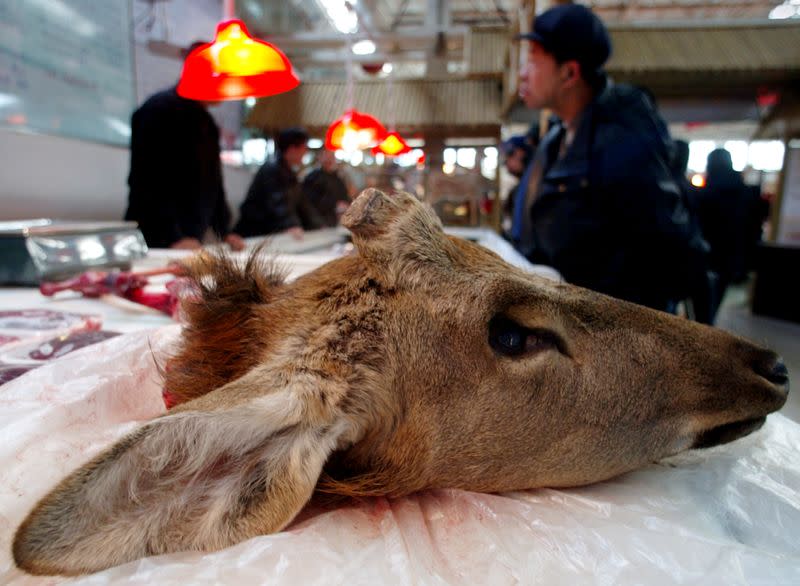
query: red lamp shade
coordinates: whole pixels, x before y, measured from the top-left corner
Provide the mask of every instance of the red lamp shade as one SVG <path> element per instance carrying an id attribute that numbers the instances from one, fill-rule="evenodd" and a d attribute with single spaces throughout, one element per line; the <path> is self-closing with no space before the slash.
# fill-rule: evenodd
<path id="1" fill-rule="evenodd" d="M 384 63 L 362 63 L 361 66 L 363 71 L 368 74 L 373 75 L 377 74 L 383 69 Z"/>
<path id="2" fill-rule="evenodd" d="M 352 109 L 345 112 L 343 116 L 332 123 L 326 132 L 325 143 L 325 148 L 332 150 L 340 149 L 350 151 L 366 149 L 372 146 L 386 136 L 386 128 L 373 116 Z"/>
<path id="3" fill-rule="evenodd" d="M 413 149 L 409 146 L 406 142 L 396 131 L 392 131 L 375 147 L 372 150 L 373 154 L 382 153 L 388 156 L 395 156 L 409 152 Z"/>
<path id="4" fill-rule="evenodd" d="M 214 42 L 200 46 L 190 53 L 184 62 L 183 71 L 177 89 L 178 94 L 186 98 L 202 101 L 216 101 L 241 99 L 249 97 L 262 97 L 286 92 L 298 86 L 299 82 L 288 59 L 279 49 L 267 42 L 251 38 L 244 23 L 240 20 L 230 20 L 219 23 Z"/>

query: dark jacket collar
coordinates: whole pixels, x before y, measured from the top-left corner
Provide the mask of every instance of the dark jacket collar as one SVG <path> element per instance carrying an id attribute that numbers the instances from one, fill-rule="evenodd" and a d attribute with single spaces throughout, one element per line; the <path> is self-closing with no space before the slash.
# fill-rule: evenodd
<path id="1" fill-rule="evenodd" d="M 654 149 L 658 150 L 663 157 L 668 157 L 670 150 L 670 139 L 667 128 L 648 96 L 640 89 L 624 84 L 615 84 L 609 81 L 604 88 L 587 106 L 581 114 L 574 139 L 561 160 L 556 161 L 560 144 L 565 132 L 565 125 L 558 119 L 544 139 L 548 151 L 547 168 L 553 170 L 556 166 L 559 174 L 585 171 L 593 149 L 604 148 L 602 144 L 596 144 L 595 130 L 599 124 L 612 123 L 650 141 Z"/>

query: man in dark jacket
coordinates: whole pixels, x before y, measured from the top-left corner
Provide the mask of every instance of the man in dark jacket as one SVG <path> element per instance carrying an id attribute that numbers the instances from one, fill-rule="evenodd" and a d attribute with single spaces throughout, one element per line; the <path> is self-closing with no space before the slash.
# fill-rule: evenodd
<path id="1" fill-rule="evenodd" d="M 503 206 L 503 226 L 507 238 L 512 228 L 516 195 L 520 188 L 520 181 L 530 162 L 535 147 L 526 135 L 514 135 L 500 145 L 503 156 L 503 162 L 506 169 L 518 181 L 509 191 Z M 538 134 L 535 141 L 538 145 Z"/>
<path id="2" fill-rule="evenodd" d="M 529 40 L 528 62 L 520 77 L 520 96 L 529 108 L 550 108 L 559 120 L 548 130 L 522 180 L 528 185 L 521 225 L 512 236 L 518 249 L 532 261 L 548 264 L 559 270 L 568 282 L 656 309 L 669 310 L 688 293 L 689 273 L 698 270 L 703 261 L 702 237 L 693 231 L 681 193 L 668 168 L 671 145 L 667 130 L 646 93 L 633 87 L 608 84 L 603 67 L 611 52 L 610 38 L 604 24 L 584 5 L 571 4 L 554 7 L 535 18 L 531 32 L 520 37 Z"/>
<path id="3" fill-rule="evenodd" d="M 713 325 L 714 313 L 717 302 L 717 287 L 718 277 L 711 268 L 710 248 L 703 234 L 706 253 L 705 270 L 695 273 L 689 287 L 687 303 L 687 312 L 695 321 Z M 688 181 L 687 172 L 690 149 L 688 142 L 681 140 L 674 140 L 670 165 L 672 175 L 681 190 L 685 204 L 690 213 L 693 233 L 703 233 L 696 203 L 696 197 L 697 189 Z"/>
<path id="4" fill-rule="evenodd" d="M 137 222 L 149 247 L 200 249 L 209 229 L 236 250 L 244 249 L 244 241 L 236 234 L 230 232 L 231 214 L 225 198 L 220 157 L 219 130 L 204 103 L 180 97 L 174 87 L 153 95 L 132 115 L 131 158 L 129 178 L 129 199 L 125 219 Z"/>
<path id="5" fill-rule="evenodd" d="M 730 152 L 719 147 L 708 154 L 705 187 L 694 191 L 695 201 L 703 233 L 711 248 L 710 264 L 717 277 L 715 301 L 712 317 L 716 312 L 729 284 L 743 282 L 752 266 L 751 262 L 756 247 L 761 238 L 761 226 L 766 217 L 766 210 L 758 188 L 746 185 L 740 173 L 734 169 Z"/>
<path id="6" fill-rule="evenodd" d="M 324 226 L 333 227 L 338 225 L 340 217 L 350 204 L 350 199 L 346 182 L 338 175 L 337 162 L 333 152 L 323 148 L 319 154 L 319 167 L 308 174 L 303 183 L 303 193 L 305 198 L 315 209 L 321 218 Z"/>
<path id="7" fill-rule="evenodd" d="M 240 218 L 234 230 L 245 237 L 264 235 L 287 231 L 297 238 L 302 238 L 304 228 L 319 228 L 322 223 L 315 211 L 304 198 L 297 177 L 303 158 L 307 151 L 308 134 L 302 128 L 288 128 L 279 132 L 276 141 L 276 155 L 274 161 L 269 161 L 260 168 L 250 185 L 245 199 L 240 208 Z"/>

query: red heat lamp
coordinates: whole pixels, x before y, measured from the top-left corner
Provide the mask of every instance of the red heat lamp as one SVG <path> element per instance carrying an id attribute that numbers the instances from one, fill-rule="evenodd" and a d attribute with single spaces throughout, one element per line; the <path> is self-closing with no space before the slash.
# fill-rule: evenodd
<path id="1" fill-rule="evenodd" d="M 391 156 L 395 156 L 409 152 L 413 149 L 409 146 L 406 142 L 396 131 L 391 131 L 386 136 L 379 144 L 372 149 L 373 154 L 383 153 L 384 155 Z"/>
<path id="2" fill-rule="evenodd" d="M 343 150 L 351 152 L 357 150 L 361 150 L 371 147 L 377 142 L 383 140 L 387 133 L 385 128 L 375 117 L 358 111 L 353 108 L 345 112 L 343 116 L 333 122 L 327 130 L 325 140 L 325 148 L 329 150 Z"/>
<path id="3" fill-rule="evenodd" d="M 364 72 L 370 75 L 375 75 L 379 73 L 383 69 L 384 63 L 362 63 L 361 66 Z"/>
<path id="4" fill-rule="evenodd" d="M 235 100 L 250 97 L 263 97 L 282 93 L 295 88 L 300 83 L 287 57 L 276 47 L 267 42 L 252 38 L 242 20 L 235 19 L 219 23 L 214 41 L 200 46 L 193 50 L 185 60 L 181 77 L 177 89 L 178 94 L 186 98 L 201 101 Z"/>

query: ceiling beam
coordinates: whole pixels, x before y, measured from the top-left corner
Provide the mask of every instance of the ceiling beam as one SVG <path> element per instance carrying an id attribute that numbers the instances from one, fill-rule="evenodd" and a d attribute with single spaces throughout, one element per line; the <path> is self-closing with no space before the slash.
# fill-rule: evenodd
<path id="1" fill-rule="evenodd" d="M 431 31 L 422 29 L 388 32 L 381 32 L 373 36 L 361 31 L 351 34 L 346 34 L 335 32 L 326 33 L 305 31 L 299 32 L 289 35 L 272 35 L 263 37 L 268 41 L 284 49 L 315 49 L 327 47 L 339 47 L 361 40 L 370 39 L 378 45 L 401 45 L 405 43 L 418 43 L 415 48 L 419 48 L 419 42 L 432 40 L 436 37 Z M 448 39 L 462 39 L 469 33 L 469 27 L 453 26 L 442 31 Z"/>
<path id="2" fill-rule="evenodd" d="M 311 55 L 292 55 L 291 60 L 294 65 L 306 67 L 316 65 L 331 65 L 336 64 L 340 66 L 349 60 L 354 63 L 365 64 L 411 62 L 423 62 L 427 60 L 428 53 L 423 50 L 390 53 L 386 52 L 378 52 L 367 55 L 349 55 L 345 52 L 337 51 L 319 51 Z M 460 54 L 453 54 L 452 59 L 460 59 Z"/>

